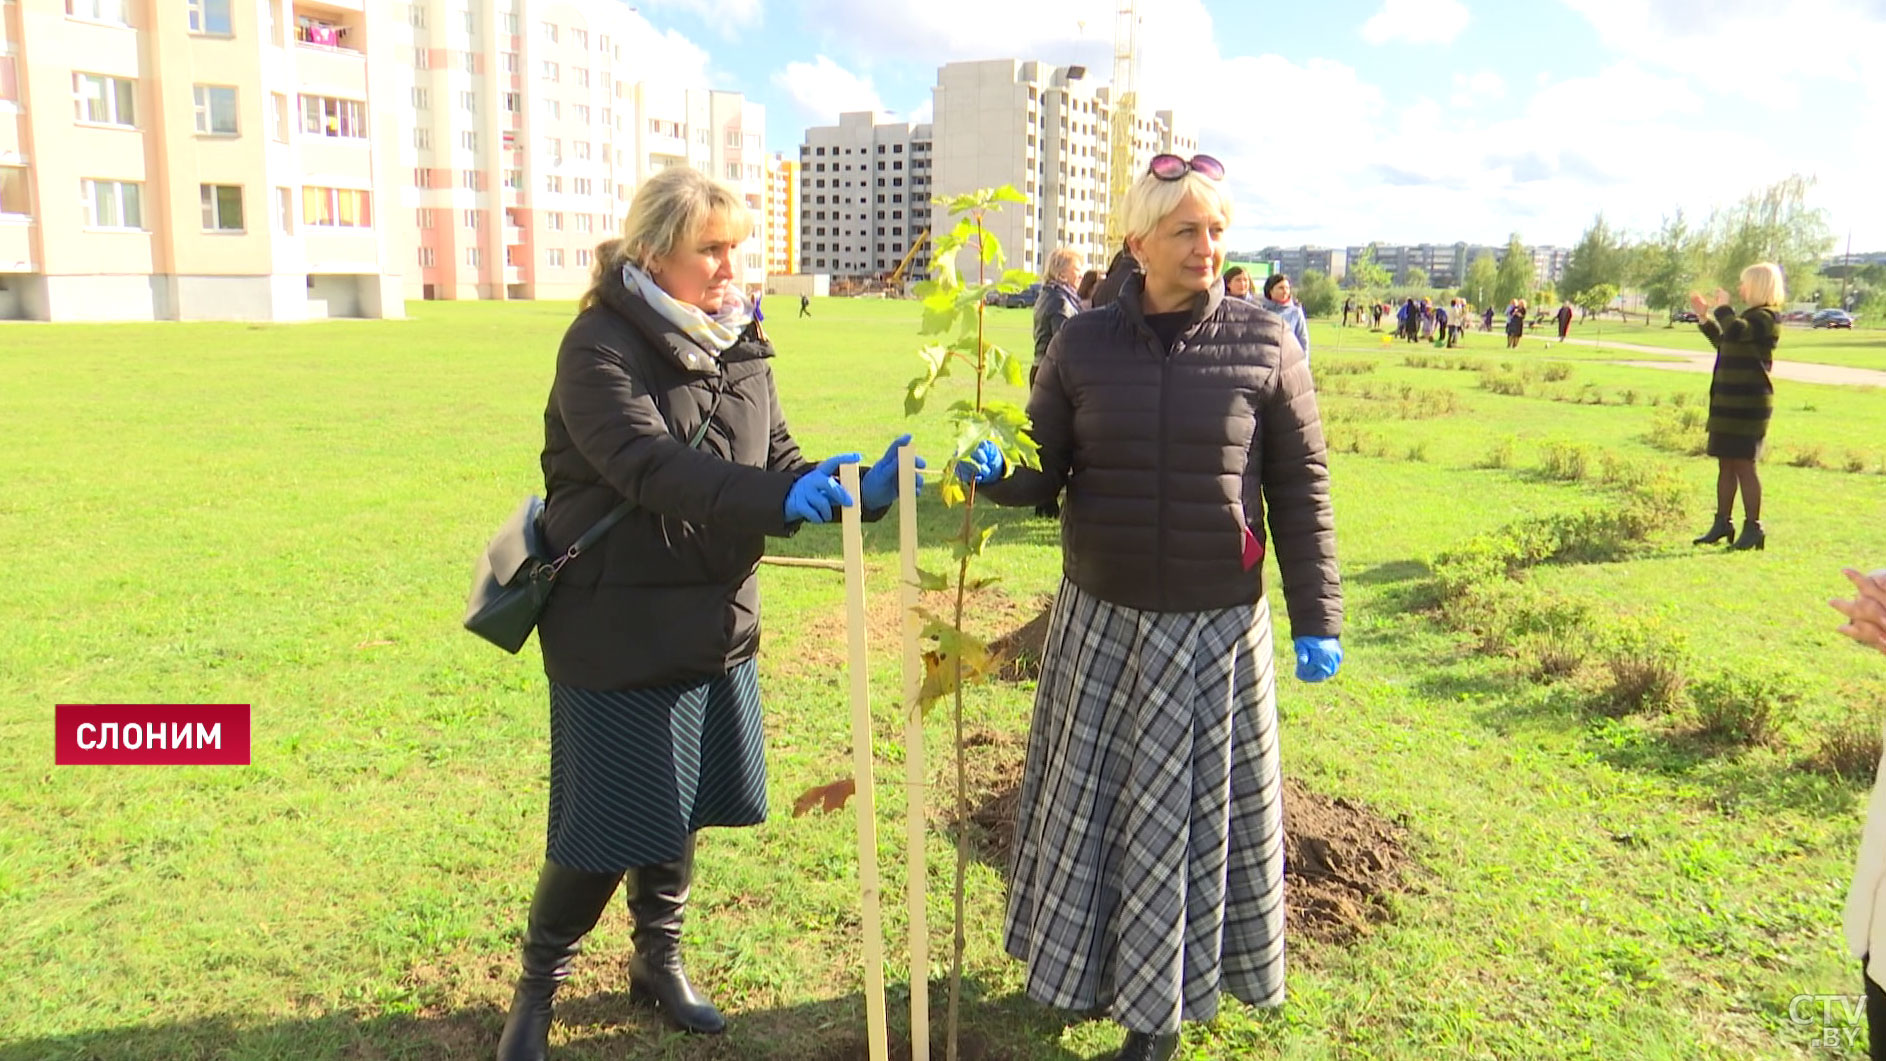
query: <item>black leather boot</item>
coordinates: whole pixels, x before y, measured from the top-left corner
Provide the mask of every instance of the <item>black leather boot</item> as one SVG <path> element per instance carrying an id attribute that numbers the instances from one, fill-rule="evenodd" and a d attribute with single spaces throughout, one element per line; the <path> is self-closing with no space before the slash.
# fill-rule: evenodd
<path id="1" fill-rule="evenodd" d="M 583 937 L 594 927 L 620 882 L 620 874 L 599 874 L 569 868 L 545 861 L 533 899 L 521 956 L 523 968 L 498 1047 L 498 1061 L 543 1061 L 547 1051 L 547 1038 L 552 1019 L 552 1000 L 560 984 L 567 978 Z"/>
<path id="2" fill-rule="evenodd" d="M 629 966 L 630 1000 L 657 1006 L 677 1028 L 698 1034 L 720 1034 L 725 1028 L 725 1020 L 709 1000 L 694 991 L 683 970 L 680 948 L 681 930 L 693 872 L 694 838 L 690 836 L 680 860 L 633 869 L 628 874 L 627 900 L 635 922 L 633 937 L 635 952 Z"/>
<path id="3" fill-rule="evenodd" d="M 1179 1042 L 1179 1035 L 1153 1035 L 1129 1031 L 1120 1052 L 1116 1056 L 1116 1061 L 1167 1061 L 1175 1056 Z"/>
<path id="4" fill-rule="evenodd" d="M 1693 540 L 1693 545 L 1709 545 L 1731 538 L 1734 534 L 1734 526 L 1729 516 L 1724 514 L 1718 514 L 1710 528 L 1701 536 Z"/>
<path id="5" fill-rule="evenodd" d="M 1765 550 L 1765 532 L 1760 520 L 1745 519 L 1741 533 L 1730 547 L 1733 550 L 1741 551 L 1752 550 Z"/>

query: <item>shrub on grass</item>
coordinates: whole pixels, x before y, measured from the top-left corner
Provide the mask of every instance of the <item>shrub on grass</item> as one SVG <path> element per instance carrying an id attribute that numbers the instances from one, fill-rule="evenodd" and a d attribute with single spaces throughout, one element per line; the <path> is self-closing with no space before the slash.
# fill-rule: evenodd
<path id="1" fill-rule="evenodd" d="M 1705 427 L 1706 415 L 1699 407 L 1680 407 L 1660 408 L 1653 412 L 1649 427 L 1644 437 L 1646 442 L 1655 448 L 1669 452 L 1688 455 L 1700 455 L 1705 452 L 1706 442 Z"/>
<path id="2" fill-rule="evenodd" d="M 1406 452 L 1406 459 L 1411 462 L 1425 462 L 1428 458 L 1428 441 L 1419 441 L 1410 445 Z"/>
<path id="3" fill-rule="evenodd" d="M 1745 746 L 1769 745 L 1775 742 L 1781 726 L 1793 717 L 1803 697 L 1801 680 L 1788 671 L 1739 665 L 1693 683 L 1688 690 L 1702 732 L 1715 739 Z"/>
<path id="4" fill-rule="evenodd" d="M 1848 716 L 1826 730 L 1808 761 L 1809 766 L 1832 774 L 1848 781 L 1873 782 L 1882 753 L 1882 732 L 1878 720 L 1870 715 Z"/>
<path id="5" fill-rule="evenodd" d="M 1607 680 L 1595 706 L 1601 713 L 1613 716 L 1668 710 L 1678 705 L 1685 688 L 1686 639 L 1683 633 L 1654 618 L 1626 616 L 1609 631 L 1599 649 Z"/>
<path id="6" fill-rule="evenodd" d="M 1516 445 L 1516 437 L 1508 435 L 1496 440 L 1480 463 L 1481 467 L 1491 469 L 1506 469 L 1512 467 Z"/>
<path id="7" fill-rule="evenodd" d="M 1375 361 L 1355 358 L 1341 359 L 1343 358 L 1318 358 L 1315 364 L 1315 374 L 1319 377 L 1370 374 L 1377 371 L 1378 366 Z"/>
<path id="8" fill-rule="evenodd" d="M 1791 466 L 1802 468 L 1822 468 L 1826 467 L 1823 447 L 1818 444 L 1805 444 L 1795 448 L 1788 461 Z"/>
<path id="9" fill-rule="evenodd" d="M 1849 450 L 1846 456 L 1845 469 L 1848 473 L 1857 474 L 1864 473 L 1867 465 L 1867 455 L 1859 451 Z"/>
<path id="10" fill-rule="evenodd" d="M 1570 379 L 1573 373 L 1573 367 L 1570 363 L 1558 362 L 1550 362 L 1543 366 L 1541 373 L 1542 378 L 1548 382 L 1556 382 Z"/>
<path id="11" fill-rule="evenodd" d="M 1525 396 L 1527 392 L 1527 382 L 1515 373 L 1487 370 L 1480 373 L 1480 384 L 1481 388 L 1495 394 L 1506 396 Z"/>
<path id="12" fill-rule="evenodd" d="M 1567 481 L 1584 481 L 1589 473 L 1591 461 L 1591 450 L 1585 445 L 1560 441 L 1547 441 L 1542 448 L 1542 469 L 1549 478 Z"/>

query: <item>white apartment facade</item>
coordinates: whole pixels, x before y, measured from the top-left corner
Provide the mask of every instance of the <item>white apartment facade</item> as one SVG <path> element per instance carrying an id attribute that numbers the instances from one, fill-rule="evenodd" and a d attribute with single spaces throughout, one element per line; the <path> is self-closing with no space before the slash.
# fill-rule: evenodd
<path id="1" fill-rule="evenodd" d="M 809 128 L 800 148 L 797 201 L 799 267 L 802 272 L 852 278 L 889 276 L 909 257 L 905 278 L 928 275 L 932 145 L 931 125 L 880 121 L 870 112 L 841 113 L 838 125 Z"/>
<path id="2" fill-rule="evenodd" d="M 411 57 L 401 89 L 415 119 L 399 150 L 408 180 L 403 203 L 415 240 L 406 297 L 430 299 L 575 298 L 588 288 L 597 244 L 616 235 L 639 181 L 670 165 L 688 164 L 735 187 L 753 210 L 757 227 L 741 261 L 749 288 L 763 283 L 765 248 L 764 108 L 735 93 L 635 81 L 632 10 L 613 0 L 415 0 L 404 6 L 403 32 Z"/>
<path id="3" fill-rule="evenodd" d="M 393 160 L 401 128 L 379 87 L 396 81 L 401 62 L 387 5 L 360 0 L 0 0 L 0 318 L 59 321 L 200 319 L 293 320 L 330 316 L 399 317 L 407 231 L 388 212 L 400 183 Z"/>
<path id="4" fill-rule="evenodd" d="M 1111 112 L 1109 88 L 1088 81 L 1083 67 L 1057 67 L 1041 62 L 1006 59 L 952 63 L 940 68 L 934 92 L 934 192 L 943 198 L 986 187 L 1011 185 L 1029 200 L 990 216 L 990 227 L 1002 244 L 1009 266 L 1041 272 L 1050 253 L 1060 246 L 1077 250 L 1090 267 L 1103 268 L 1113 249 L 1104 246 L 1110 191 Z M 1190 156 L 1197 151 L 1195 138 L 1178 129 L 1172 110 L 1143 113 L 1136 121 L 1134 166 L 1142 170 L 1156 153 L 1169 152 Z M 951 224 L 944 205 L 933 206 L 932 226 Z"/>

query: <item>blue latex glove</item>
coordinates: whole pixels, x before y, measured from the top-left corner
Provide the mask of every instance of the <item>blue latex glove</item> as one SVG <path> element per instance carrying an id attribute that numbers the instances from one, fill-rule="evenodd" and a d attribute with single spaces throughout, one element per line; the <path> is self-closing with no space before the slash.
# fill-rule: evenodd
<path id="1" fill-rule="evenodd" d="M 959 479 L 966 483 L 972 482 L 981 485 L 996 481 L 1003 477 L 1006 469 L 1005 461 L 999 449 L 993 442 L 985 440 L 976 447 L 967 459 L 958 462 L 956 471 Z"/>
<path id="2" fill-rule="evenodd" d="M 875 510 L 889 507 L 897 497 L 899 451 L 911 441 L 911 435 L 905 434 L 893 441 L 880 459 L 863 476 L 860 483 L 863 507 Z M 921 496 L 924 480 L 920 471 L 915 477 L 915 488 L 917 496 Z M 927 466 L 920 456 L 915 459 L 915 467 L 921 470 Z"/>
<path id="3" fill-rule="evenodd" d="M 1295 674 L 1299 680 L 1311 683 L 1320 682 L 1336 676 L 1343 658 L 1343 651 L 1339 639 L 1323 637 L 1302 636 L 1293 638 L 1297 662 Z"/>
<path id="4" fill-rule="evenodd" d="M 840 465 L 860 462 L 861 456 L 856 452 L 830 457 L 796 481 L 789 491 L 784 506 L 784 514 L 787 522 L 801 521 L 813 523 L 826 523 L 832 520 L 835 508 L 850 507 L 854 501 L 834 477 Z"/>

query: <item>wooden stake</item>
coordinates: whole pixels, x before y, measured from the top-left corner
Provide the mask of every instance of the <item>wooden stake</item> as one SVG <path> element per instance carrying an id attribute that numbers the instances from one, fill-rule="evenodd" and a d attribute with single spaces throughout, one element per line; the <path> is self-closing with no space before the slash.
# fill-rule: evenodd
<path id="1" fill-rule="evenodd" d="M 908 845 L 907 860 L 910 949 L 910 1036 L 913 1061 L 929 1061 L 928 973 L 929 969 L 925 850 L 927 819 L 925 803 L 927 774 L 924 740 L 923 712 L 919 699 L 923 676 L 920 641 L 916 475 L 914 450 L 907 445 L 900 450 L 899 473 L 900 578 L 902 612 L 906 772 Z"/>
<path id="2" fill-rule="evenodd" d="M 759 562 L 768 565 L 801 568 L 810 568 L 843 572 L 846 568 L 843 562 L 816 558 L 762 556 Z"/>
<path id="3" fill-rule="evenodd" d="M 865 986 L 870 1061 L 888 1061 L 883 931 L 881 921 L 881 888 L 878 865 L 873 777 L 873 736 L 869 697 L 865 587 L 860 509 L 856 503 L 841 510 L 848 616 L 850 690 L 854 762 L 855 802 L 858 818 Z M 840 484 L 855 501 L 861 497 L 858 465 L 848 464 L 840 466 Z"/>

